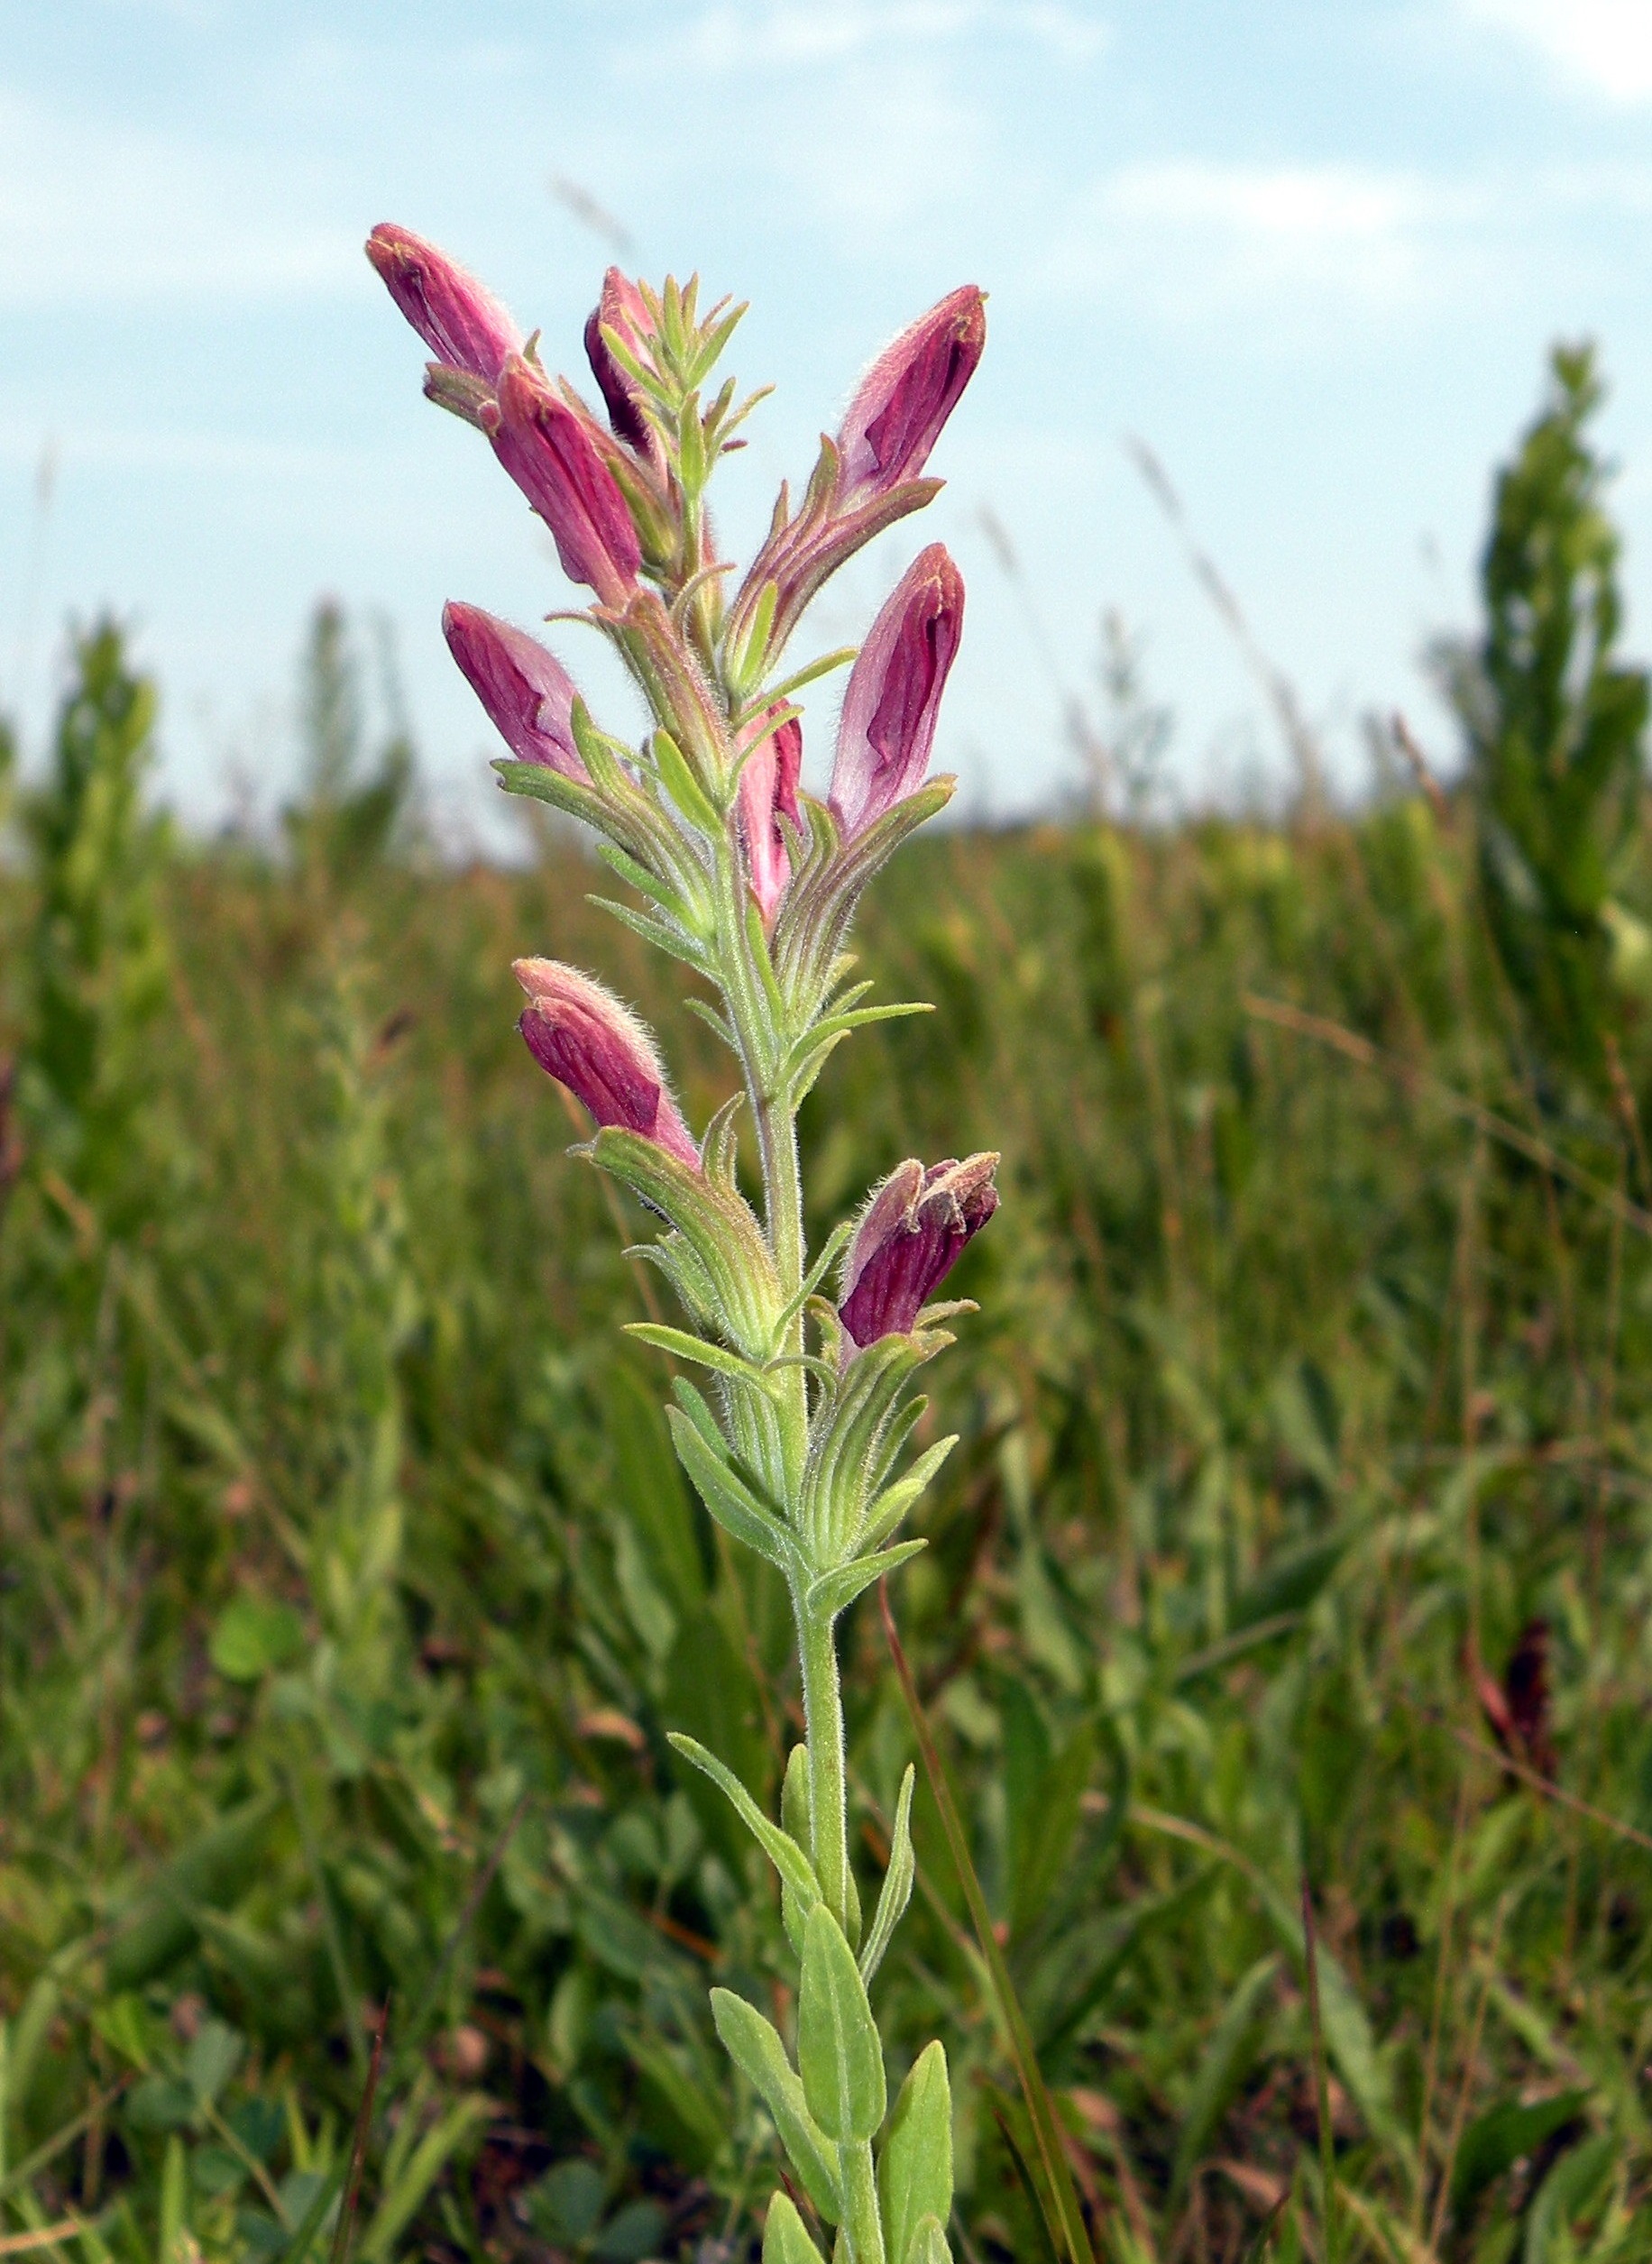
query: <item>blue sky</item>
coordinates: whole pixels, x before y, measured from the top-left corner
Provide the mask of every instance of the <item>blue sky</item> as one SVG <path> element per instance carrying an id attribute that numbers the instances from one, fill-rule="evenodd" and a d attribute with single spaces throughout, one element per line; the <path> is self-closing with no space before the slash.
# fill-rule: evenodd
<path id="1" fill-rule="evenodd" d="M 991 292 L 989 354 L 938 454 L 946 495 L 842 576 L 819 624 L 822 642 L 849 641 L 921 541 L 947 539 L 969 582 L 969 622 L 941 742 L 972 808 L 1005 816 L 1072 782 L 1060 696 L 1091 679 L 1101 610 L 1116 606 L 1143 635 L 1151 692 L 1175 710 L 1174 775 L 1185 796 L 1234 793 L 1287 769 L 1264 699 L 1124 446 L 1136 434 L 1158 454 L 1268 654 L 1291 676 L 1340 782 L 1362 778 L 1361 714 L 1400 703 L 1443 756 L 1451 738 L 1416 666 L 1429 633 L 1469 621 L 1491 468 L 1532 409 L 1552 337 L 1596 335 L 1613 390 L 1601 434 L 1620 462 L 1631 643 L 1652 647 L 1652 6 L 1645 0 L 9 0 L 0 100 L 0 698 L 40 730 L 69 613 L 115 606 L 162 681 L 167 793 L 202 820 L 240 797 L 271 809 L 290 781 L 292 665 L 309 607 L 322 591 L 392 623 L 437 809 L 457 838 L 491 838 L 486 728 L 439 641 L 440 602 L 455 594 L 527 621 L 569 600 L 545 543 L 478 437 L 420 400 L 420 353 L 359 252 L 372 223 L 399 218 L 472 264 L 570 368 L 609 248 L 567 199 L 572 182 L 622 227 L 645 273 L 691 270 L 754 302 L 731 366 L 781 388 L 724 480 L 724 535 L 748 543 L 783 472 L 801 473 L 866 359 L 903 321 L 966 279 Z M 555 633 L 599 698 L 610 691 L 594 638 Z M 1007 579 L 981 512 L 1007 532 L 1022 580 Z M 812 744 L 826 755 L 830 697 Z"/>

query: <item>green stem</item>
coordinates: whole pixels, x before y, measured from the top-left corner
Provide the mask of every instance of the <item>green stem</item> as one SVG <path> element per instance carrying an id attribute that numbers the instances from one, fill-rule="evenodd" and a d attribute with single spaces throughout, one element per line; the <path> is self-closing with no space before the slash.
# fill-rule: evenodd
<path id="1" fill-rule="evenodd" d="M 832 1622 L 811 1616 L 802 1597 L 794 1593 L 794 1600 L 801 1662 L 810 1776 L 811 1856 L 825 1902 L 837 1922 L 848 1931 L 849 1873 L 845 1746 L 840 1685 Z"/>
<path id="2" fill-rule="evenodd" d="M 840 2159 L 845 2205 L 844 2229 L 855 2264 L 885 2264 L 885 2248 L 870 2142 L 864 2141 L 840 2147 Z"/>
<path id="3" fill-rule="evenodd" d="M 745 919 L 744 884 L 729 842 L 719 845 L 717 866 L 718 920 L 723 943 L 720 985 L 739 1046 L 748 1094 L 757 1131 L 765 1196 L 766 1226 L 785 1301 L 791 1302 L 803 1284 L 805 1264 L 802 1187 L 794 1110 L 776 1083 L 786 1049 L 786 1032 L 773 1030 L 771 1006 L 762 973 L 753 963 L 753 947 Z M 785 1449 L 789 1489 L 801 1480 L 807 1443 L 808 1407 L 805 1372 L 794 1367 L 785 1387 Z M 780 1352 L 794 1358 L 804 1349 L 804 1322 L 800 1311 L 788 1326 Z"/>

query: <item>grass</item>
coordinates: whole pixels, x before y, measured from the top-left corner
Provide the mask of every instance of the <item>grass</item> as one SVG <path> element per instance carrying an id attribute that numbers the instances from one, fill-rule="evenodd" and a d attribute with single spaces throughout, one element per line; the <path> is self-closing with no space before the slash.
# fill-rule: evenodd
<path id="1" fill-rule="evenodd" d="M 858 942 L 883 995 L 934 998 L 936 1015 L 867 1033 L 836 1057 L 805 1124 L 818 1233 L 897 1159 L 1001 1148 L 1005 1206 L 958 1278 L 983 1306 L 937 1373 L 935 1422 L 966 1440 L 920 1520 L 931 1542 L 892 1599 L 1058 2112 L 1096 2252 L 1117 2264 L 1323 2255 L 1328 2163 L 1344 2259 L 1632 2259 L 1652 2247 L 1652 2157 L 1642 2076 L 1652 2045 L 1652 1725 L 1645 1707 L 1652 1490 L 1652 1198 L 1635 1097 L 1652 1090 L 1652 1030 L 1626 1013 L 1613 1086 L 1544 1082 L 1482 917 L 1470 812 L 1409 794 L 1347 819 L 948 834 L 914 848 L 874 899 Z M 541 949 L 601 971 L 665 1033 L 696 1118 L 726 1096 L 729 1065 L 639 945 L 586 903 L 594 868 L 553 837 L 527 870 L 443 872 L 379 838 L 332 856 L 315 825 L 281 857 L 133 832 L 101 877 L 118 947 L 69 920 L 44 851 L 0 877 L 0 1050 L 19 1059 L 0 1260 L 1 2253 L 298 2260 L 340 2239 L 380 2259 L 748 2255 L 773 2141 L 717 2051 L 704 2002 L 712 1977 L 781 2003 L 778 1915 L 753 1917 L 747 1847 L 664 1742 L 687 1729 L 770 1798 L 795 1695 L 766 1690 L 788 1638 L 772 1581 L 730 1558 L 675 1476 L 657 1412 L 665 1375 L 617 1334 L 656 1298 L 555 1097 L 512 1036 L 511 956 Z M 977 2264 L 1041 2252 L 1019 2168 L 1038 2153 L 934 1808 L 919 1793 L 920 1898 L 878 1987 L 895 2036 L 948 2038 L 959 2104 L 959 2254 Z M 876 1879 L 912 1730 L 870 1602 L 847 1623 L 863 1889 Z M 386 2037 L 352 2219 L 338 2207 L 380 2022 Z M 86 1049 L 72 1076 L 41 1034 L 68 999 Z M 1311 1896 L 1327 2149 L 1323 2152 L 1303 1886 Z"/>

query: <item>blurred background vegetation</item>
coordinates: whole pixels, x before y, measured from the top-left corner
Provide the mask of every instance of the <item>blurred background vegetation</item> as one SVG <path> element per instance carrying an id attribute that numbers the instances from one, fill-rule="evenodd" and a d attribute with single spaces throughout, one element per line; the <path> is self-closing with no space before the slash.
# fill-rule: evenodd
<path id="1" fill-rule="evenodd" d="M 937 1373 L 933 1422 L 966 1440 L 920 1517 L 932 1546 L 900 1580 L 895 1606 L 1061 2116 L 1097 2255 L 1121 2264 L 1326 2254 L 1301 1895 L 1314 1913 L 1342 2256 L 1535 2264 L 1652 2254 L 1652 925 L 1646 674 L 1623 660 L 1591 356 L 1565 351 L 1497 488 L 1479 631 L 1437 655 L 1462 726 L 1462 774 L 1442 787 L 1401 728 L 1378 733 L 1385 784 L 1352 814 L 1309 791 L 1280 822 L 1144 816 L 1162 730 L 1117 621 L 1104 635 L 1101 705 L 1076 720 L 1096 809 L 1016 833 L 946 832 L 909 851 L 863 920 L 865 972 L 940 1009 L 845 1049 L 809 1105 L 807 1169 L 819 1232 L 899 1158 L 1002 1149 L 1005 1208 L 959 1277 L 983 1308 Z M 588 905 L 593 866 L 551 829 L 519 869 L 449 869 L 423 839 L 406 722 L 366 729 L 372 654 L 323 606 L 303 667 L 306 784 L 274 844 L 188 839 L 145 801 L 156 702 L 111 621 L 78 632 L 54 742 L 26 784 L 0 758 L 0 2256 L 302 2264 L 348 2232 L 363 2261 L 749 2257 L 776 2161 L 772 2132 L 715 2048 L 704 2000 L 714 1977 L 786 2012 L 783 1938 L 741 1834 L 663 1742 L 681 1727 L 730 1757 L 766 1801 L 798 1719 L 782 1598 L 763 1567 L 734 1561 L 675 1473 L 657 1410 L 665 1378 L 617 1334 L 656 1296 L 614 1196 L 563 1148 L 579 1134 L 513 1036 L 512 955 L 542 950 L 601 970 L 664 1031 L 696 1117 L 727 1096 L 730 1067 L 640 945 Z M 959 2103 L 959 2256 L 979 2264 L 1044 2253 L 1019 2177 L 1011 2067 L 932 1807 L 919 1794 L 920 1898 L 879 1986 L 897 2054 L 945 2036 Z M 867 1884 L 912 1737 L 870 1606 L 845 1631 Z"/>

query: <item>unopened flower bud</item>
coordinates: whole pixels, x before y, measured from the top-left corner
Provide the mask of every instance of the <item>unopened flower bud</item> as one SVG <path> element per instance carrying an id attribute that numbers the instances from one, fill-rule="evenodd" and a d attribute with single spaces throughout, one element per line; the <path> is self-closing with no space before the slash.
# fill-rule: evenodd
<path id="1" fill-rule="evenodd" d="M 602 334 L 604 326 L 617 334 L 640 361 L 646 354 L 645 337 L 650 319 L 637 285 L 614 266 L 605 273 L 601 300 L 585 324 L 584 350 L 608 411 L 614 435 L 642 454 L 652 454 L 656 443 L 654 435 L 638 403 L 636 384 L 617 361 Z"/>
<path id="2" fill-rule="evenodd" d="M 572 715 L 576 692 L 573 681 L 550 652 L 534 637 L 478 608 L 452 601 L 444 608 L 443 628 L 450 650 L 500 733 L 519 760 L 548 767 L 573 780 L 587 782 L 588 775 L 573 734 Z"/>
<path id="3" fill-rule="evenodd" d="M 643 1135 L 693 1169 L 700 1169 L 699 1151 L 670 1092 L 664 1068 L 648 1032 L 630 1012 L 599 983 L 561 963 L 537 958 L 515 961 L 512 970 L 528 999 L 519 1025 L 534 1059 L 583 1104 L 600 1127 L 615 1126 Z"/>
<path id="4" fill-rule="evenodd" d="M 930 759 L 942 692 L 961 637 L 964 600 L 963 579 L 943 545 L 937 544 L 924 549 L 884 605 L 854 665 L 846 691 L 831 786 L 831 802 L 847 836 L 858 834 L 921 785 Z"/>
<path id="5" fill-rule="evenodd" d="M 779 820 L 783 815 L 794 828 L 802 825 L 797 793 L 803 754 L 802 722 L 794 715 L 767 734 L 747 758 L 740 774 L 739 804 L 751 885 L 766 926 L 770 925 L 790 875 L 789 857 Z"/>
<path id="6" fill-rule="evenodd" d="M 857 1226 L 845 1260 L 840 1319 L 856 1348 L 864 1348 L 887 1334 L 910 1334 L 920 1312 L 972 1238 L 988 1221 L 999 1204 L 993 1178 L 998 1159 L 994 1153 L 980 1153 L 960 1161 L 950 1159 L 926 1168 L 914 1159 L 904 1162 L 874 1193 Z"/>
<path id="7" fill-rule="evenodd" d="M 583 418 L 519 355 L 506 364 L 500 381 L 498 407 L 485 424 L 500 463 L 551 529 L 564 570 L 572 580 L 592 588 L 605 603 L 622 607 L 632 591 L 641 556 L 637 532 L 625 500 Z"/>
<path id="8" fill-rule="evenodd" d="M 986 334 L 984 296 L 977 287 L 967 286 L 955 290 L 895 339 L 873 365 L 856 391 L 840 427 L 838 443 L 841 463 L 839 501 L 845 508 L 917 477 L 983 353 Z"/>
<path id="9" fill-rule="evenodd" d="M 523 337 L 501 304 L 436 247 L 395 224 L 381 224 L 369 237 L 365 250 L 399 308 L 441 364 L 492 384 L 497 380 L 507 357 L 522 351 Z"/>

